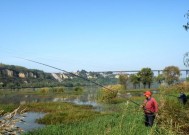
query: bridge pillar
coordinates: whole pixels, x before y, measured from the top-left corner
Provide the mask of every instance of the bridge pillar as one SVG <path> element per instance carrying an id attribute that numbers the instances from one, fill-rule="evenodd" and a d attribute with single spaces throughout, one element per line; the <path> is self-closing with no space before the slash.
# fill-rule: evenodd
<path id="1" fill-rule="evenodd" d="M 186 78 L 189 77 L 189 70 L 186 70 Z"/>
<path id="2" fill-rule="evenodd" d="M 158 74 L 159 76 L 161 71 L 159 70 L 158 70 Z"/>

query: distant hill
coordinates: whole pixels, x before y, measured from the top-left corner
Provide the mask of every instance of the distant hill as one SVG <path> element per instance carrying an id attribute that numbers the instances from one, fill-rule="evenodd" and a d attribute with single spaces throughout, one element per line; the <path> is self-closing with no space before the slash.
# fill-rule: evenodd
<path id="1" fill-rule="evenodd" d="M 58 81 L 50 74 L 52 73 L 46 73 L 40 70 L 34 69 L 28 69 L 24 67 L 19 66 L 11 65 L 0 64 L 0 87 L 3 88 L 12 88 L 29 87 L 40 87 L 49 84 L 57 83 Z"/>
<path id="2" fill-rule="evenodd" d="M 13 88 L 11 89 L 18 88 L 22 88 L 45 87 L 64 86 L 71 87 L 75 86 L 79 86 L 94 85 L 87 81 L 72 75 L 63 73 L 47 73 L 43 71 L 35 69 L 28 69 L 24 67 L 12 65 L 0 64 L 0 88 Z M 115 75 L 109 73 L 107 74 L 103 74 L 92 72 L 88 72 L 84 70 L 77 71 L 75 74 L 86 78 L 90 80 L 92 80 L 101 84 L 114 84 L 118 82 L 118 80 L 115 76 Z"/>

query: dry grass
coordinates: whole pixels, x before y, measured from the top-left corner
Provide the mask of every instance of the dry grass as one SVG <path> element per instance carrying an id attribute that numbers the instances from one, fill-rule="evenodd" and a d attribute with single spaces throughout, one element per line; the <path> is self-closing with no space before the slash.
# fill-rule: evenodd
<path id="1" fill-rule="evenodd" d="M 4 111 L 2 109 L 0 112 L 1 117 L 0 120 L 1 118 L 0 123 L 0 134 L 11 135 L 16 135 L 22 132 L 23 130 L 15 125 L 17 124 L 15 123 L 21 122 L 25 122 L 22 119 L 24 116 L 25 109 L 21 110 L 20 109 L 20 105 L 19 107 L 14 110 L 14 111 L 6 113 L 3 115 L 2 115 Z M 18 115 L 19 114 L 21 115 Z"/>
<path id="2" fill-rule="evenodd" d="M 164 130 L 168 130 L 170 134 L 183 135 L 189 134 L 189 103 L 188 103 L 185 105 L 179 103 L 177 98 L 175 97 L 169 97 L 165 95 L 161 94 L 159 98 L 159 115 L 157 119 L 158 121 L 159 127 Z M 189 93 L 189 83 L 185 83 L 187 82 L 179 84 L 163 89 L 161 89 L 162 92 L 167 94 L 170 93 L 175 94 L 173 93 L 178 93 L 182 91 L 187 93 L 188 91 Z"/>

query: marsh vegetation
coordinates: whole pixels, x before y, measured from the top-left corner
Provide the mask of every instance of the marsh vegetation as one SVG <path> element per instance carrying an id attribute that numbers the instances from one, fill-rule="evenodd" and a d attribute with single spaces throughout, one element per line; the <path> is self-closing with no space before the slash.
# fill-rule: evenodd
<path id="1" fill-rule="evenodd" d="M 167 87 L 160 87 L 158 92 L 154 92 L 154 95 L 158 101 L 160 110 L 154 126 L 150 128 L 144 126 L 143 113 L 142 109 L 138 106 L 128 101 L 127 98 L 134 101 L 138 103 L 142 103 L 144 98 L 145 97 L 141 96 L 144 90 L 136 90 L 124 91 L 120 85 L 110 86 L 108 87 L 112 89 L 117 89 L 116 93 L 111 94 L 106 91 L 97 89 L 93 96 L 88 90 L 80 88 L 75 88 L 71 90 L 66 90 L 57 92 L 50 89 L 46 92 L 41 92 L 41 89 L 37 90 L 38 91 L 23 90 L 19 92 L 1 92 L 1 102 L 4 101 L 3 98 L 8 96 L 9 98 L 14 95 L 17 97 L 20 97 L 17 95 L 24 95 L 23 97 L 27 98 L 31 96 L 34 100 L 30 101 L 22 102 L 21 109 L 27 108 L 26 111 L 29 112 L 36 112 L 45 113 L 44 117 L 38 118 L 36 121 L 37 123 L 47 125 L 42 128 L 37 129 L 33 130 L 27 130 L 27 132 L 22 132 L 25 134 L 41 134 L 83 134 L 89 134 L 93 135 L 100 134 L 124 134 L 126 133 L 130 135 L 139 134 L 144 135 L 149 134 L 153 135 L 154 134 L 163 134 L 168 135 L 185 134 L 189 133 L 188 128 L 188 123 L 189 117 L 188 113 L 189 109 L 189 105 L 187 104 L 184 106 L 178 102 L 177 98 L 165 95 L 168 94 L 177 96 L 179 91 L 183 91 L 187 93 L 189 90 L 189 83 L 182 83 L 184 84 L 175 85 Z M 52 100 L 59 98 L 66 99 L 64 98 L 78 99 L 86 94 L 91 96 L 86 97 L 85 100 L 92 100 L 99 104 L 104 109 L 94 110 L 95 106 L 90 105 L 77 105 L 70 102 L 64 102 L 64 100 Z M 11 102 L 13 103 L 1 104 L 1 110 L 4 110 L 4 113 L 12 111 L 19 106 L 20 102 Z M 43 100 L 36 100 L 35 101 L 34 97 L 39 97 Z M 125 95 L 125 98 L 119 96 L 119 94 Z M 94 88 L 92 91 L 95 92 Z"/>

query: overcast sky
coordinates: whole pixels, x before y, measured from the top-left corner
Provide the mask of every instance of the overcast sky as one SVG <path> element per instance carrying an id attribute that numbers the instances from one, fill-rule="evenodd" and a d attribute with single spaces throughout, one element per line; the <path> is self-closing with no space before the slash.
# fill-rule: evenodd
<path id="1" fill-rule="evenodd" d="M 50 68 L 17 58 L 18 57 L 26 58 L 37 61 L 69 71 L 75 71 L 83 69 L 89 71 L 141 70 L 141 68 L 148 67 L 152 69 L 163 69 L 167 66 L 177 66 L 181 69 L 186 69 L 183 63 L 183 57 L 185 53 L 189 51 L 189 32 L 185 31 L 183 26 L 188 20 L 183 16 L 189 9 L 189 0 L 130 0 L 0 0 L 0 62 L 6 64 L 23 66 L 27 68 L 38 69 L 50 72 L 56 72 L 58 71 Z"/>

